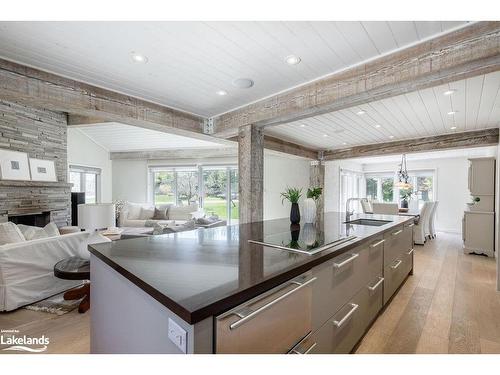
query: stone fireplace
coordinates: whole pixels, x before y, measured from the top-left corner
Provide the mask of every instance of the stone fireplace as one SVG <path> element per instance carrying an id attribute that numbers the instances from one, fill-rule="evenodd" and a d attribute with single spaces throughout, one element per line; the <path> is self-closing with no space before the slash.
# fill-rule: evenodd
<path id="1" fill-rule="evenodd" d="M 46 212 L 29 213 L 17 215 L 8 215 L 8 220 L 16 224 L 22 224 L 26 225 L 42 227 L 48 224 L 51 220 L 51 215 L 49 211 L 44 211 Z"/>
<path id="2" fill-rule="evenodd" d="M 18 181 L 8 180 L 0 180 L 0 221 L 9 220 L 15 222 L 24 223 L 23 220 L 41 224 L 47 220 L 55 222 L 59 227 L 70 224 L 71 212 L 71 184 L 67 183 L 67 118 L 65 113 L 46 110 L 0 100 L 0 148 L 27 153 L 30 157 L 55 161 L 57 182 Z"/>

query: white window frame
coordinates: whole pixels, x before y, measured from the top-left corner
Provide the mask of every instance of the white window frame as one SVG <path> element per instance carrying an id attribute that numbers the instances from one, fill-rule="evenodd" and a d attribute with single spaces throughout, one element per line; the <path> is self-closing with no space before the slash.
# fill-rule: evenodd
<path id="1" fill-rule="evenodd" d="M 85 190 L 81 191 L 86 193 L 85 189 L 86 185 L 86 175 L 87 173 L 96 175 L 96 182 L 95 180 L 96 188 L 96 203 L 101 203 L 101 179 L 102 169 L 97 167 L 70 164 L 68 170 L 68 176 L 71 172 L 80 174 L 80 187 Z M 69 181 L 69 176 L 68 179 Z"/>

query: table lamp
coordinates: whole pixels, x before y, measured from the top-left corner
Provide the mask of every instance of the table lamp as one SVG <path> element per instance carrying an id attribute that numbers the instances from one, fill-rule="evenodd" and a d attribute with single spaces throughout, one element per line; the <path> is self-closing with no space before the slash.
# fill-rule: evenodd
<path id="1" fill-rule="evenodd" d="M 115 203 L 101 203 L 97 204 L 78 204 L 78 227 L 87 231 L 93 231 L 117 226 L 116 225 Z"/>

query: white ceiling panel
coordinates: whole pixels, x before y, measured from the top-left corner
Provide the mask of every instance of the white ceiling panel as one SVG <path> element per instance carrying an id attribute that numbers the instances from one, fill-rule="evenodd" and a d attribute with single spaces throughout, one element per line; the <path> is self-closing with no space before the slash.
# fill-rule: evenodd
<path id="1" fill-rule="evenodd" d="M 464 25 L 466 22 L 362 22 L 347 21 L 343 22 L 0 22 L 0 57 L 15 61 L 78 80 L 204 116 L 213 116 L 316 79 L 383 54 Z M 251 78 L 256 83 L 252 89 L 238 89 L 231 85 L 235 78 Z M 303 60 L 298 65 L 288 66 L 283 59 L 292 53 Z M 146 64 L 135 63 L 131 57 L 132 52 L 143 54 L 149 59 Z M 221 97 L 215 93 L 224 89 L 229 94 Z"/>
<path id="2" fill-rule="evenodd" d="M 205 141 L 177 135 L 160 132 L 128 125 L 117 123 L 104 123 L 86 126 L 70 127 L 68 131 L 80 131 L 110 152 L 127 151 L 158 150 L 180 149 L 193 148 L 215 148 L 228 147 L 218 143 Z"/>
<path id="3" fill-rule="evenodd" d="M 394 97 L 368 103 L 359 107 L 354 107 L 290 123 L 267 127 L 265 133 L 315 149 L 324 150 L 344 148 L 359 145 L 459 132 L 491 128 L 500 126 L 500 71 L 487 74 Z M 443 95 L 446 90 L 455 90 L 452 95 Z M 364 114 L 357 114 L 362 110 Z"/>

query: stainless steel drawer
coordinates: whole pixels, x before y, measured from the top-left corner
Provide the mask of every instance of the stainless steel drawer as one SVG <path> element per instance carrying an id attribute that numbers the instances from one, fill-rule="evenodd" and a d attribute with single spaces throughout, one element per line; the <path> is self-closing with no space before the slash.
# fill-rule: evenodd
<path id="1" fill-rule="evenodd" d="M 383 265 L 384 245 L 385 241 L 382 236 L 373 239 L 367 246 L 368 258 L 368 271 L 366 275 L 365 281 L 366 283 L 370 281 L 375 277 L 380 276 L 383 272 Z"/>
<path id="2" fill-rule="evenodd" d="M 384 304 L 386 304 L 391 297 L 401 284 L 409 272 L 408 263 L 410 262 L 410 258 L 407 251 L 401 254 L 388 265 L 384 269 Z"/>
<path id="3" fill-rule="evenodd" d="M 404 224 L 403 235 L 404 247 L 405 251 L 407 251 L 413 249 L 413 231 L 414 223 L 412 222 L 410 223 Z"/>
<path id="4" fill-rule="evenodd" d="M 216 353 L 286 353 L 312 330 L 311 318 L 312 300 L 312 285 L 317 279 L 311 276 L 311 271 L 290 281 L 221 315 L 216 318 Z"/>
<path id="5" fill-rule="evenodd" d="M 413 248 L 409 250 L 404 251 L 406 252 L 402 255 L 405 255 L 406 253 L 406 257 L 404 265 L 405 265 L 405 275 L 409 274 L 411 271 L 413 267 L 413 262 L 414 250 Z"/>
<path id="6" fill-rule="evenodd" d="M 312 313 L 313 331 L 320 327 L 348 301 L 352 298 L 355 293 L 366 283 L 366 278 L 368 271 L 368 264 L 369 252 L 365 245 L 353 249 L 335 258 L 312 269 L 313 276 L 317 278 L 313 290 L 313 306 Z"/>
<path id="7" fill-rule="evenodd" d="M 384 267 L 385 267 L 392 263 L 397 258 L 401 255 L 403 251 L 406 247 L 405 242 L 404 229 L 403 224 L 399 226 L 394 228 L 388 232 L 384 234 Z"/>
<path id="8" fill-rule="evenodd" d="M 289 352 L 292 354 L 345 354 L 350 352 L 365 332 L 368 326 L 376 317 L 382 307 L 383 289 L 383 278 L 379 275 L 366 285 L 361 288 L 356 295 L 337 312 L 334 316 L 329 318 L 320 328 L 307 336 Z"/>

